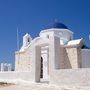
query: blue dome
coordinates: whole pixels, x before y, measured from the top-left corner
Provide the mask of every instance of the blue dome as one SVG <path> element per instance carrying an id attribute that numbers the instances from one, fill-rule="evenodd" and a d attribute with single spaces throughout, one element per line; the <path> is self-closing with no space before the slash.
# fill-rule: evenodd
<path id="1" fill-rule="evenodd" d="M 63 23 L 57 22 L 53 22 L 55 23 L 52 23 L 45 27 L 45 29 L 55 28 L 64 29 L 68 29 L 67 26 L 66 27 Z"/>

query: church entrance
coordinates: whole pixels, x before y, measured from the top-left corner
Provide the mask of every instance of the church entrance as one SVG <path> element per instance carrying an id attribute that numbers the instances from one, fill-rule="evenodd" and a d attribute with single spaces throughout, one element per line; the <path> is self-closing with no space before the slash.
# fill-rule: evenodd
<path id="1" fill-rule="evenodd" d="M 41 69 L 40 74 L 40 78 L 43 78 L 43 58 L 41 56 Z"/>
<path id="2" fill-rule="evenodd" d="M 47 83 L 48 80 L 49 82 L 49 48 L 48 39 L 45 39 L 45 42 L 42 43 L 41 40 L 39 43 L 39 41 L 34 45 L 32 47 L 33 51 L 32 49 L 32 61 L 31 59 L 32 63 L 32 73 L 36 76 L 33 76 L 33 77 L 36 83 L 37 82 L 42 82 L 40 83 L 44 82 L 42 83 Z"/>
<path id="3" fill-rule="evenodd" d="M 43 46 L 45 47 L 41 47 L 41 66 L 40 77 L 40 81 L 48 81 L 49 77 L 49 59 L 48 55 L 49 57 L 48 50 L 48 46 Z"/>

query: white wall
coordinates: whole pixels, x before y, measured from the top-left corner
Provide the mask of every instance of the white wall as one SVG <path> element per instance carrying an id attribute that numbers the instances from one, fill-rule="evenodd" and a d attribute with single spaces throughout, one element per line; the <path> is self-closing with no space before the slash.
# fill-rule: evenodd
<path id="1" fill-rule="evenodd" d="M 71 85 L 77 86 L 81 85 L 82 86 L 90 86 L 90 69 L 88 68 L 84 68 L 82 69 L 64 69 L 56 70 L 51 74 L 50 75 L 50 84 L 60 85 L 58 86 L 62 85 L 66 85 L 73 86 Z M 11 80 L 21 80 L 19 79 L 28 81 L 32 82 L 33 81 L 32 78 L 33 74 L 32 76 L 31 72 L 17 72 L 11 71 L 13 72 L 0 72 L 0 80 L 4 81 L 5 80 L 11 81 L 9 80 L 13 81 Z"/>
<path id="2" fill-rule="evenodd" d="M 86 68 L 82 69 L 69 69 L 55 70 L 50 76 L 50 82 L 51 84 L 60 85 L 58 86 L 63 85 L 64 85 L 68 86 L 66 85 L 73 86 L 71 85 L 76 86 L 90 86 L 90 69 L 89 68 Z"/>
<path id="3" fill-rule="evenodd" d="M 90 68 L 90 50 L 88 49 L 82 49 L 82 68 Z"/>
<path id="4" fill-rule="evenodd" d="M 10 71 L 6 71 L 4 72 L 0 72 L 0 80 L 16 80 L 20 79 L 28 81 L 34 81 L 32 80 L 33 78 L 32 79 L 33 74 L 32 76 L 31 72 L 20 72 Z"/>

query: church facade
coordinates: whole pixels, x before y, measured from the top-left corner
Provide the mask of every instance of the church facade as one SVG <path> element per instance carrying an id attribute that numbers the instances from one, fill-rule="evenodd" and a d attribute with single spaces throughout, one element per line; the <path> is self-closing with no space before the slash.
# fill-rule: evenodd
<path id="1" fill-rule="evenodd" d="M 23 36 L 23 44 L 20 50 L 15 52 L 15 71 L 30 71 L 32 75 L 32 79 L 37 82 L 40 81 L 41 78 L 45 80 L 49 80 L 54 75 L 56 71 L 63 69 L 72 69 L 85 68 L 89 68 L 90 66 L 90 62 L 89 58 L 87 58 L 88 60 L 87 61 L 85 57 L 90 57 L 90 49 L 88 48 L 86 48 L 85 41 L 82 39 L 83 38 L 74 40 L 73 37 L 73 32 L 68 29 L 64 24 L 57 22 L 56 22 L 51 25 L 47 27 L 39 33 L 39 36 L 32 39 L 32 37 L 28 33 Z M 88 55 L 88 56 L 85 55 L 89 54 Z M 57 75 L 56 77 L 58 77 Z"/>

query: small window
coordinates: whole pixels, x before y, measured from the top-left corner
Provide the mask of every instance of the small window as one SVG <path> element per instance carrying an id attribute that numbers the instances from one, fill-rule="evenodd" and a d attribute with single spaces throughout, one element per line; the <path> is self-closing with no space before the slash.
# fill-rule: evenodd
<path id="1" fill-rule="evenodd" d="M 28 37 L 27 42 L 30 42 L 30 39 Z"/>
<path id="2" fill-rule="evenodd" d="M 49 35 L 45 36 L 49 39 Z"/>

